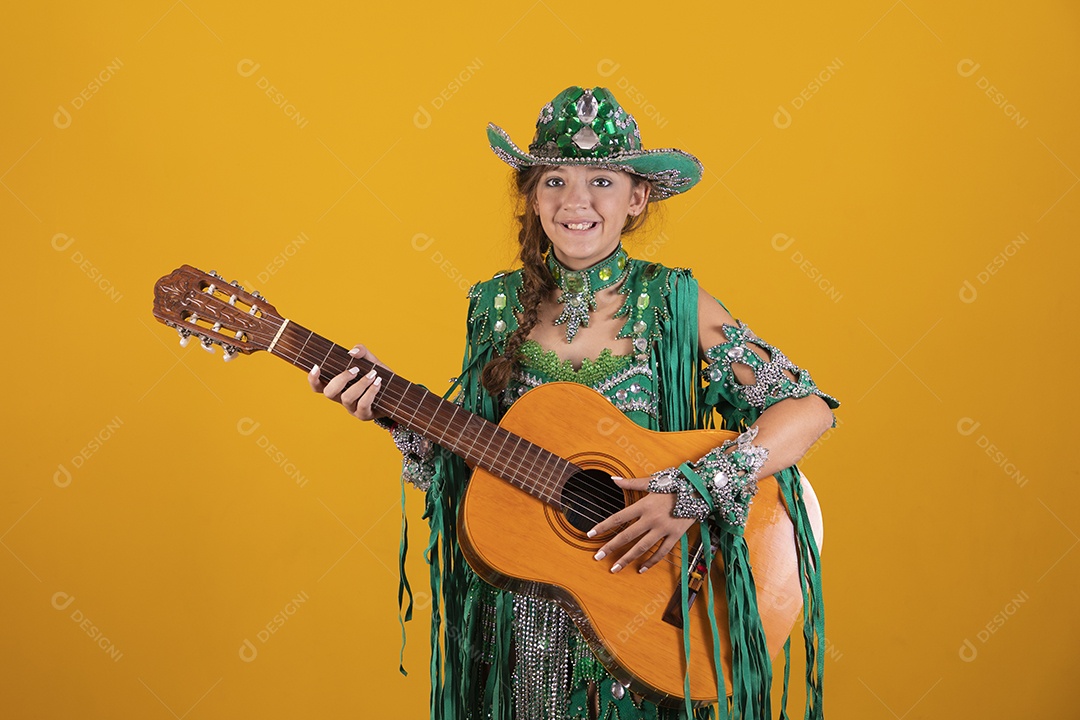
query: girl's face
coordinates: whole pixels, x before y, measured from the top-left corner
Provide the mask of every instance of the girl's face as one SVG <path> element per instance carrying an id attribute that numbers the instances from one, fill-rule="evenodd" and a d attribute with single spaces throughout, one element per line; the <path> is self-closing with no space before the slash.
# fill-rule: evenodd
<path id="1" fill-rule="evenodd" d="M 568 269 L 579 270 L 592 266 L 614 252 L 619 243 L 628 215 L 638 215 L 643 211 L 648 199 L 648 185 L 644 183 L 635 186 L 629 173 L 590 166 L 561 165 L 552 167 L 543 172 L 537 187 L 534 208 L 558 260 Z"/>

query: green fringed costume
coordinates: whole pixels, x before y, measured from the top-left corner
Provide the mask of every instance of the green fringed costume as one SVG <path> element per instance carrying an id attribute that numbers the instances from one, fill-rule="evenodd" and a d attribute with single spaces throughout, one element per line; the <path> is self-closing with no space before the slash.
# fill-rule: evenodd
<path id="1" fill-rule="evenodd" d="M 587 718 L 598 710 L 598 718 L 669 720 L 687 717 L 687 707 L 665 708 L 613 687 L 613 678 L 597 662 L 563 610 L 550 601 L 499 590 L 483 582 L 467 565 L 458 546 L 458 510 L 470 474 L 463 461 L 448 452 L 435 452 L 418 464 L 406 457 L 405 478 L 424 477 L 430 537 L 426 550 L 432 595 L 431 717 L 439 720 L 555 718 Z M 517 326 L 522 271 L 501 274 L 471 287 L 466 352 L 453 399 L 468 410 L 496 423 L 517 396 L 542 383 L 557 380 L 581 382 L 600 392 L 637 424 L 653 430 L 674 431 L 714 427 L 714 410 L 722 417 L 721 429 L 741 430 L 750 426 L 764 410 L 750 406 L 735 390 L 735 378 L 720 376 L 717 363 L 703 371 L 698 352 L 698 286 L 690 271 L 629 259 L 627 276 L 619 291 L 627 297 L 616 317 L 626 317 L 620 336 L 635 338 L 635 354 L 623 356 L 606 351 L 577 370 L 531 340 L 521 345 L 524 359 L 505 392 L 494 398 L 481 387 L 480 373 L 488 361 L 502 353 L 507 339 Z M 771 666 L 756 605 L 752 574 L 740 528 L 710 522 L 727 574 L 734 675 L 729 702 L 691 712 L 694 719 L 731 717 L 748 720 L 770 718 Z M 798 468 L 793 466 L 774 474 L 793 513 L 803 594 L 807 700 L 806 719 L 821 719 L 824 627 L 819 556 L 801 496 Z M 834 409 L 840 403 L 816 389 L 808 373 L 802 370 L 796 383 L 786 381 L 785 394 L 772 400 L 818 394 Z M 400 599 L 409 594 L 405 618 L 411 617 L 411 592 L 404 576 L 404 542 Z M 784 702 L 786 706 L 790 657 L 785 644 Z"/>

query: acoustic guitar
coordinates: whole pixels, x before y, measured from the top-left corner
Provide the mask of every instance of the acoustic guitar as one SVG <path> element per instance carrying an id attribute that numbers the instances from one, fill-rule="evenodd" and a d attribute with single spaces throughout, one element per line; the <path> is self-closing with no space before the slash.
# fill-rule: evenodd
<path id="1" fill-rule="evenodd" d="M 732 688 L 724 579 L 719 557 L 711 569 L 704 566 L 696 529 L 691 529 L 690 585 L 692 602 L 688 619 L 681 612 L 679 545 L 647 573 L 608 572 L 618 552 L 599 562 L 592 557 L 619 529 L 591 539 L 585 534 L 595 523 L 639 499 L 644 493 L 622 490 L 609 476 L 638 477 L 703 455 L 737 433 L 719 430 L 657 432 L 638 427 L 598 392 L 576 383 L 553 382 L 534 388 L 516 400 L 497 425 L 382 368 L 383 381 L 373 407 L 463 458 L 473 470 L 460 511 L 459 538 L 467 562 L 487 582 L 501 588 L 549 597 L 567 611 L 601 663 L 626 687 L 665 705 L 682 701 L 686 668 L 682 623 L 690 623 L 690 695 L 694 704 L 717 701 L 717 673 L 702 577 L 711 583 L 721 643 L 721 662 L 727 688 Z M 211 352 L 216 344 L 224 347 L 226 360 L 262 349 L 306 371 L 317 364 L 325 381 L 355 365 L 364 374 L 374 365 L 283 316 L 257 292 L 247 293 L 238 284 L 184 265 L 156 282 L 153 315 L 179 332 L 183 346 L 194 336 Z M 757 600 L 771 657 L 776 658 L 801 613 L 802 597 L 792 524 L 775 477 L 760 478 L 745 530 L 757 591 Z M 809 482 L 801 475 L 804 501 L 819 548 L 822 540 L 821 510 Z"/>

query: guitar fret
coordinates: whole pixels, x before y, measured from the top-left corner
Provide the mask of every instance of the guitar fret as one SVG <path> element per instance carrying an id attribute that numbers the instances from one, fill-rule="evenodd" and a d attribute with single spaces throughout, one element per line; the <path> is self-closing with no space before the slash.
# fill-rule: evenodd
<path id="1" fill-rule="evenodd" d="M 458 404 L 454 404 L 454 409 L 452 414 L 450 418 L 448 419 L 447 424 L 448 427 L 452 427 L 453 423 L 456 418 L 458 413 L 461 408 Z"/>
<path id="2" fill-rule="evenodd" d="M 477 460 L 477 464 L 483 461 L 484 457 L 483 452 L 478 441 L 484 438 L 484 427 L 483 423 L 480 423 L 480 427 L 470 434 L 469 446 L 474 456 Z M 472 418 L 470 418 L 470 424 L 472 424 Z"/>
<path id="3" fill-rule="evenodd" d="M 529 475 L 532 479 L 535 486 L 542 492 L 543 488 L 535 482 L 540 478 L 537 471 L 537 458 L 542 451 L 535 446 L 530 445 L 525 448 L 523 460 L 527 459 L 529 463 Z"/>
<path id="4" fill-rule="evenodd" d="M 524 458 L 528 460 L 529 466 L 529 476 L 531 479 L 531 483 L 539 497 L 550 501 L 551 494 L 543 481 L 541 465 L 541 461 L 549 452 L 535 445 L 528 444 L 523 452 Z"/>
<path id="5" fill-rule="evenodd" d="M 557 492 L 560 488 L 560 482 L 562 475 L 558 469 L 558 464 L 553 456 L 548 456 L 545 460 L 545 464 L 548 474 L 548 482 L 545 486 L 553 503 L 557 500 Z"/>
<path id="6" fill-rule="evenodd" d="M 413 408 L 412 412 L 410 417 L 411 423 L 409 423 L 410 427 L 415 427 L 416 413 L 419 408 Z M 412 389 L 413 383 L 407 381 L 408 387 L 404 389 L 403 395 L 408 392 Z"/>
<path id="7" fill-rule="evenodd" d="M 477 456 L 475 441 L 475 436 L 477 433 L 468 431 L 475 416 L 468 414 L 465 419 L 465 423 L 458 433 L 458 437 L 460 438 L 462 445 L 467 447 L 473 457 Z"/>
<path id="8" fill-rule="evenodd" d="M 517 466 L 512 461 L 512 452 L 508 455 L 506 452 L 507 443 L 517 437 L 519 445 L 521 438 L 503 430 L 504 435 L 500 445 L 500 454 L 505 470 L 506 475 L 514 475 L 518 483 L 523 483 L 524 480 L 517 471 Z"/>
<path id="9" fill-rule="evenodd" d="M 466 419 L 465 423 L 459 436 L 464 440 L 466 438 L 471 438 L 466 441 L 470 450 L 475 457 L 476 451 L 475 444 L 468 431 L 469 424 L 470 424 L 475 416 L 469 415 Z"/>
<path id="10" fill-rule="evenodd" d="M 456 404 L 453 405 L 454 409 L 450 417 L 446 423 L 447 432 L 453 430 L 454 422 L 456 418 L 461 407 Z M 460 432 L 456 434 L 459 440 L 464 439 Z M 448 439 L 451 436 L 447 435 Z"/>
<path id="11" fill-rule="evenodd" d="M 544 458 L 544 465 L 545 468 L 541 475 L 544 479 L 544 489 L 553 504 L 555 501 L 555 495 L 554 491 L 558 485 L 555 470 L 550 458 Z"/>
<path id="12" fill-rule="evenodd" d="M 388 410 L 390 415 L 401 414 L 401 402 L 406 395 L 403 391 L 399 397 L 395 397 L 390 391 L 394 383 L 393 376 L 387 383 L 383 392 L 376 395 L 375 407 L 385 410 Z M 390 402 L 394 403 L 392 407 L 388 406 Z"/>
<path id="13" fill-rule="evenodd" d="M 538 460 L 542 457 L 543 449 L 534 446 L 527 449 L 526 452 L 529 458 L 530 468 L 530 475 L 533 485 L 540 493 L 544 493 L 545 489 L 543 484 Z"/>
<path id="14" fill-rule="evenodd" d="M 508 433 L 502 445 L 504 450 L 508 441 L 516 438 L 517 442 L 515 443 L 514 450 L 507 454 L 504 453 L 504 463 L 508 468 L 507 473 L 514 475 L 517 486 L 524 489 L 530 487 L 529 477 L 520 464 L 514 461 L 514 454 L 521 445 L 522 439 L 521 437 Z"/>
<path id="15" fill-rule="evenodd" d="M 505 436 L 500 434 L 497 429 L 492 435 L 492 442 L 498 442 L 492 460 L 492 467 L 500 476 L 507 477 L 506 460 L 501 457 L 501 450 L 505 444 Z M 500 471 L 498 466 L 501 459 L 504 466 Z"/>
<path id="16" fill-rule="evenodd" d="M 563 480 L 574 473 L 569 472 L 569 464 L 564 463 L 561 458 L 557 456 L 553 456 L 549 464 L 552 472 L 553 488 L 553 496 L 556 489 L 561 497 L 561 490 L 564 485 Z"/>
<path id="17" fill-rule="evenodd" d="M 309 334 L 298 352 L 294 363 L 298 364 L 302 355 L 304 350 L 314 334 L 314 331 L 309 331 Z"/>
<path id="18" fill-rule="evenodd" d="M 514 458 L 521 445 L 522 439 L 520 436 L 514 436 L 518 438 L 513 450 L 509 454 L 508 459 L 508 463 L 512 464 L 514 468 L 520 472 L 521 468 L 521 463 Z"/>
<path id="19" fill-rule="evenodd" d="M 490 461 L 493 468 L 501 461 L 503 466 L 502 471 L 498 474 L 512 485 L 519 488 L 526 488 L 526 482 L 521 476 L 511 471 L 511 467 L 502 455 L 501 451 L 507 444 L 510 433 L 501 429 L 501 427 L 496 427 L 495 432 L 491 432 L 491 441 L 488 445 L 488 449 L 495 453 L 495 457 Z M 490 446 L 497 440 L 499 441 L 498 449 L 492 450 Z"/>
<path id="20" fill-rule="evenodd" d="M 541 464 L 541 469 L 537 476 L 538 481 L 537 488 L 541 492 L 541 497 L 553 503 L 555 499 L 555 494 L 552 490 L 553 484 L 549 482 L 548 478 L 544 477 L 544 469 L 548 464 L 548 452 L 540 448 L 536 453 L 536 458 Z"/>
<path id="21" fill-rule="evenodd" d="M 546 454 L 543 459 L 544 470 L 540 473 L 543 480 L 542 490 L 546 495 L 548 502 L 558 505 L 558 497 L 556 491 L 559 487 L 558 477 L 552 471 L 551 456 Z"/>
<path id="22" fill-rule="evenodd" d="M 486 428 L 481 428 L 477 435 L 478 439 L 486 439 L 486 442 L 483 448 L 478 452 L 484 462 L 484 464 L 490 466 L 490 462 L 487 455 L 488 449 L 490 448 L 491 440 L 493 433 Z"/>
<path id="23" fill-rule="evenodd" d="M 442 400 L 433 394 L 429 393 L 423 397 L 418 405 L 418 410 L 424 410 L 427 417 L 427 423 L 424 429 L 430 433 L 434 421 L 441 410 L 440 402 Z M 430 400 L 434 400 L 435 404 L 435 408 L 430 411 L 425 410 L 424 404 Z"/>
<path id="24" fill-rule="evenodd" d="M 320 364 L 319 362 L 320 367 L 325 367 L 326 363 L 334 349 L 338 345 L 331 343 L 323 360 Z"/>

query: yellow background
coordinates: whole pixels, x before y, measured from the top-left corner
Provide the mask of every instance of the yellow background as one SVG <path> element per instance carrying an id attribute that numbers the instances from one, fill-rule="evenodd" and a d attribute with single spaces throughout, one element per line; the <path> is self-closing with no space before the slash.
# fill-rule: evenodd
<path id="1" fill-rule="evenodd" d="M 1068 691 L 1076 677 L 1079 494 L 1067 428 L 1075 405 L 1075 284 L 1080 138 L 1076 132 L 1080 13 L 1069 2 L 999 3 L 860 2 L 733 7 L 543 1 L 532 3 L 280 3 L 273 7 L 168 0 L 153 3 L 29 4 L 8 9 L 0 36 L 4 111 L 0 141 L 0 211 L 7 254 L 4 469 L 0 527 L 3 617 L 0 704 L 6 717 L 167 718 L 425 716 L 427 703 L 427 597 L 421 594 L 401 677 L 395 591 L 399 522 L 398 456 L 385 434 L 311 394 L 302 375 L 262 353 L 223 365 L 151 318 L 153 282 L 185 262 L 258 287 L 284 314 L 344 344 L 364 340 L 397 372 L 441 391 L 460 365 L 467 286 L 510 265 L 515 253 L 505 166 L 486 147 L 484 125 L 493 120 L 526 145 L 540 106 L 569 84 L 609 86 L 638 119 L 646 147 L 679 147 L 697 154 L 707 169 L 699 188 L 663 204 L 663 217 L 630 251 L 693 269 L 704 286 L 841 400 L 840 427 L 802 464 L 824 504 L 827 631 L 826 712 L 836 718 L 1075 717 Z M 409 491 L 414 549 L 425 543 L 419 493 Z M 417 551 L 408 565 L 422 594 L 427 575 Z"/>

